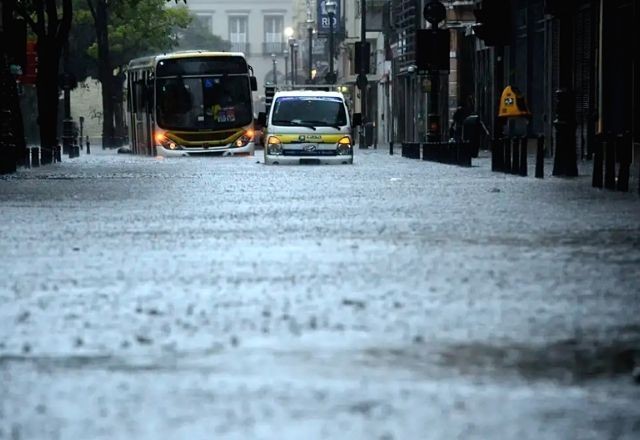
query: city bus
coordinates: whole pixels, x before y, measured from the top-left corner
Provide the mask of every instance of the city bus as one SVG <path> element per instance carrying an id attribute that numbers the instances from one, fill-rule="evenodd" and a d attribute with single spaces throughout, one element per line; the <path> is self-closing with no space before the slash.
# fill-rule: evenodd
<path id="1" fill-rule="evenodd" d="M 127 106 L 129 122 L 130 148 L 136 154 L 170 157 L 212 154 L 254 154 L 254 121 L 252 91 L 257 90 L 256 78 L 242 53 L 197 51 L 182 51 L 134 59 L 127 65 Z"/>

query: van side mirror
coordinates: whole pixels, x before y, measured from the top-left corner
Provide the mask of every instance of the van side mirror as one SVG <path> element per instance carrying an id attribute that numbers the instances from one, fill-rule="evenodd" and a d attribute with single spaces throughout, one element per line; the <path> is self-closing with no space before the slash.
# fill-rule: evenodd
<path id="1" fill-rule="evenodd" d="M 259 112 L 258 115 L 257 122 L 258 126 L 263 127 L 267 126 L 266 125 L 266 113 L 264 112 Z"/>
<path id="2" fill-rule="evenodd" d="M 362 123 L 362 114 L 360 113 L 354 113 L 352 119 L 352 126 L 360 126 Z"/>
<path id="3" fill-rule="evenodd" d="M 255 76 L 251 76 L 250 78 L 250 82 L 251 90 L 253 91 L 257 91 L 258 89 L 257 84 L 257 80 Z"/>

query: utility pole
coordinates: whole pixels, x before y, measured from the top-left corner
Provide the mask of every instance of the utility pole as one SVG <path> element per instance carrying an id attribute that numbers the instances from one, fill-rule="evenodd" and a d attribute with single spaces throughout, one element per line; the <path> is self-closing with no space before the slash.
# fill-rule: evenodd
<path id="1" fill-rule="evenodd" d="M 283 52 L 283 56 L 285 68 L 285 86 L 289 83 L 289 79 L 288 62 L 288 54 L 289 54 L 287 49 L 286 48 Z"/>
<path id="2" fill-rule="evenodd" d="M 359 148 L 364 149 L 368 148 L 365 137 L 366 131 L 365 129 L 367 121 L 367 91 L 368 83 L 366 67 L 367 63 L 368 52 L 366 49 L 366 0 L 360 0 L 361 8 L 361 39 L 360 43 L 361 51 L 356 56 L 360 57 L 360 67 L 357 80 L 357 84 L 360 89 L 361 107 L 361 120 L 362 122 L 360 127 Z"/>
<path id="3" fill-rule="evenodd" d="M 330 32 L 329 33 L 329 72 L 326 76 L 326 80 L 328 84 L 335 84 L 336 80 L 336 75 L 334 71 L 334 26 L 335 16 L 337 9 L 337 4 L 335 0 L 327 0 L 325 5 L 329 19 Z"/>
<path id="4" fill-rule="evenodd" d="M 307 80 L 310 85 L 313 81 L 313 76 L 312 72 L 313 66 L 313 52 L 312 54 L 313 48 L 313 20 L 311 14 L 311 10 L 308 6 L 307 13 L 307 21 L 306 19 L 308 34 L 308 78 Z"/>
<path id="5" fill-rule="evenodd" d="M 556 133 L 556 140 L 554 162 L 552 174 L 555 176 L 578 177 L 576 143 L 575 94 L 573 88 L 573 51 L 574 17 L 575 7 L 572 1 L 554 4 L 556 7 L 555 14 L 560 20 L 559 45 L 560 56 L 559 77 L 559 89 L 555 91 L 556 111 L 553 123 Z"/>
<path id="6" fill-rule="evenodd" d="M 274 85 L 277 85 L 277 72 L 276 68 L 277 65 L 276 54 L 274 53 L 271 54 L 272 60 L 272 80 Z"/>
<path id="7" fill-rule="evenodd" d="M 299 45 L 297 41 L 295 41 L 293 45 L 292 62 L 292 68 L 293 84 L 295 85 L 298 67 L 298 49 Z"/>
<path id="8" fill-rule="evenodd" d="M 502 162 L 499 146 L 504 123 L 503 119 L 499 117 L 500 99 L 504 82 L 504 47 L 510 45 L 513 36 L 510 0 L 483 0 L 481 9 L 473 10 L 477 23 L 473 28 L 475 35 L 485 42 L 485 46 L 494 46 L 494 70 L 493 74 L 494 84 L 494 97 L 497 104 L 493 116 L 492 169 L 496 171 L 503 166 Z"/>
<path id="9" fill-rule="evenodd" d="M 426 40 L 425 47 L 418 47 L 419 53 L 416 57 L 416 61 L 418 61 L 418 55 L 422 58 L 434 58 L 425 60 L 426 67 L 428 68 L 428 75 L 430 83 L 429 106 L 427 120 L 427 142 L 439 142 L 441 138 L 440 89 L 440 73 L 443 68 L 448 71 L 450 36 L 448 31 L 438 29 L 439 23 L 445 20 L 446 16 L 446 9 L 440 1 L 435 0 L 424 5 L 423 14 L 424 19 L 430 23 L 432 27 L 431 31 L 421 32 Z M 426 51 L 434 52 L 431 56 L 421 53 Z M 418 41 L 422 41 L 421 37 Z"/>

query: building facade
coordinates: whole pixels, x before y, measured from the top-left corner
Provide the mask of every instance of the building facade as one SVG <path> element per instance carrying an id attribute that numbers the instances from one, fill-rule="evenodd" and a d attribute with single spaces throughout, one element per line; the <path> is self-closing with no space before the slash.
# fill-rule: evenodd
<path id="1" fill-rule="evenodd" d="M 442 138 L 447 139 L 447 126 L 456 107 L 470 104 L 470 110 L 478 113 L 493 137 L 499 95 L 506 85 L 516 86 L 524 95 L 532 114 L 525 133 L 531 138 L 544 136 L 547 153 L 555 156 L 559 147 L 577 160 L 591 158 L 599 135 L 619 137 L 623 151 L 632 150 L 636 161 L 640 152 L 639 116 L 638 31 L 638 13 L 640 2 L 633 0 L 510 0 L 505 2 L 511 11 L 510 22 L 504 26 L 512 31 L 499 63 L 496 48 L 488 46 L 474 34 L 475 17 L 473 11 L 482 7 L 482 1 L 443 0 L 448 16 L 442 24 L 451 34 L 449 74 L 446 81 L 441 81 L 440 96 L 448 96 L 448 100 L 441 99 Z M 388 0 L 389 8 L 388 26 L 385 31 L 385 44 L 389 47 L 392 129 L 388 140 L 399 142 L 424 142 L 426 138 L 425 110 L 428 105 L 429 80 L 416 73 L 416 30 L 428 27 L 422 16 L 423 7 L 429 0 Z M 560 138 L 556 127 L 567 118 L 571 129 Z M 559 89 L 569 93 L 558 94 Z"/>
<path id="2" fill-rule="evenodd" d="M 257 105 L 256 112 L 262 110 L 259 98 L 263 92 L 265 83 L 283 83 L 285 79 L 285 67 L 289 68 L 288 43 L 284 31 L 288 27 L 294 27 L 299 17 L 300 3 L 305 0 L 245 0 L 241 2 L 230 0 L 188 0 L 187 5 L 197 16 L 200 21 L 214 34 L 231 43 L 231 51 L 243 52 L 253 69 L 258 83 Z"/>
<path id="3" fill-rule="evenodd" d="M 447 11 L 446 19 L 440 26 L 451 31 L 449 71 L 441 73 L 439 85 L 440 138 L 448 139 L 453 113 L 461 105 L 479 115 L 493 137 L 499 94 L 506 85 L 516 86 L 524 95 L 533 114 L 525 133 L 530 137 L 544 136 L 548 154 L 554 155 L 558 144 L 574 146 L 577 159 L 591 157 L 598 134 L 622 135 L 638 148 L 638 68 L 637 25 L 639 2 L 634 0 L 509 0 L 511 39 L 505 49 L 501 64 L 497 64 L 496 49 L 488 46 L 474 34 L 475 10 L 481 7 L 481 0 L 442 0 Z M 426 138 L 430 80 L 416 72 L 416 31 L 429 27 L 421 12 L 428 0 L 338 0 L 333 51 L 329 47 L 325 0 L 249 0 L 239 3 L 228 0 L 189 0 L 188 5 L 215 34 L 231 42 L 233 50 L 244 52 L 255 71 L 261 93 L 265 84 L 291 82 L 293 64 L 296 68 L 295 82 L 301 84 L 311 80 L 315 83 L 324 83 L 329 67 L 329 54 L 333 53 L 337 83 L 343 87 L 353 111 L 363 111 L 374 127 L 375 143 L 423 142 Z M 571 90 L 575 137 L 558 142 L 554 123 L 557 119 L 557 89 Z M 362 1 L 366 1 L 366 40 L 370 46 L 368 84 L 363 95 L 356 85 L 356 43 L 361 41 Z M 294 31 L 291 39 L 283 33 L 289 26 Z"/>

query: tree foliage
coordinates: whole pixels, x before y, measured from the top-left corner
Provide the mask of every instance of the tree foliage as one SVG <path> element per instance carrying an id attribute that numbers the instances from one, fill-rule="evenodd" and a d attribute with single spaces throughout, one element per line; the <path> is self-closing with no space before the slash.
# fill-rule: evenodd
<path id="1" fill-rule="evenodd" d="M 117 0 L 110 3 L 110 18 L 108 29 L 111 66 L 115 68 L 125 66 L 132 58 L 173 50 L 199 49 L 216 50 L 228 50 L 230 44 L 221 38 L 210 33 L 186 6 L 167 7 L 165 0 Z M 95 76 L 97 72 L 96 61 L 98 57 L 98 49 L 92 16 L 87 6 L 86 0 L 74 0 L 74 20 L 71 41 L 71 49 L 73 54 L 71 70 L 82 80 L 88 76 Z"/>
<path id="2" fill-rule="evenodd" d="M 126 64 L 130 59 L 162 51 L 166 51 L 177 45 L 177 39 L 175 29 L 186 28 L 192 20 L 187 7 L 166 8 L 163 0 L 137 0 L 134 8 L 130 3 L 122 2 L 111 11 L 111 20 L 109 24 L 110 48 L 113 66 L 121 66 Z M 95 43 L 88 48 L 88 53 L 93 56 L 97 56 L 97 47 Z"/>

